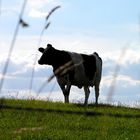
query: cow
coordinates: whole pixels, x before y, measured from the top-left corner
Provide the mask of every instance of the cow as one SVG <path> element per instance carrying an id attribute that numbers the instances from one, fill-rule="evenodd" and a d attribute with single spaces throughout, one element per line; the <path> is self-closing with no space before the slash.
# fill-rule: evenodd
<path id="1" fill-rule="evenodd" d="M 102 60 L 99 56 L 98 53 L 94 52 L 94 53 L 89 55 L 72 52 L 61 50 L 55 49 L 51 44 L 47 44 L 47 47 L 45 48 L 41 47 L 38 49 L 42 54 L 42 55 L 38 61 L 38 64 L 43 65 L 51 65 L 53 68 L 54 76 L 55 74 L 58 83 L 63 93 L 65 103 L 69 103 L 69 95 L 72 84 L 73 86 L 77 86 L 79 88 L 84 88 L 85 96 L 85 100 L 84 104 L 87 105 L 90 92 L 89 87 L 91 87 L 95 86 L 95 96 L 96 100 L 95 104 L 98 104 L 99 91 L 99 87 L 101 79 L 102 71 Z"/>

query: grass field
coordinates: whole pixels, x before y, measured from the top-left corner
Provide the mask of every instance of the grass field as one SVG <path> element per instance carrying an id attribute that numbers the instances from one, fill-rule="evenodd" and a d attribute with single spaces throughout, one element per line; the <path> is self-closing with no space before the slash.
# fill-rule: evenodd
<path id="1" fill-rule="evenodd" d="M 140 140 L 140 109 L 129 108 L 123 107 L 116 107 L 108 105 L 100 105 L 97 107 L 93 105 L 90 105 L 86 108 L 79 104 L 65 104 L 57 102 L 56 103 L 50 102 L 31 100 L 16 100 L 0 99 L 0 140 L 74 140 L 132 140 Z"/>

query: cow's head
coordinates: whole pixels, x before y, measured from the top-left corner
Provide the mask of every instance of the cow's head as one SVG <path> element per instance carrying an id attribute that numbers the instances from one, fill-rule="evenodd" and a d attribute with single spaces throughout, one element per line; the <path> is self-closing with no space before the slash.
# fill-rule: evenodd
<path id="1" fill-rule="evenodd" d="M 45 49 L 43 48 L 42 47 L 38 49 L 42 54 L 41 58 L 38 60 L 38 63 L 41 65 L 45 64 L 52 65 L 55 57 L 55 48 L 53 48 L 51 44 L 47 44 L 47 47 Z"/>

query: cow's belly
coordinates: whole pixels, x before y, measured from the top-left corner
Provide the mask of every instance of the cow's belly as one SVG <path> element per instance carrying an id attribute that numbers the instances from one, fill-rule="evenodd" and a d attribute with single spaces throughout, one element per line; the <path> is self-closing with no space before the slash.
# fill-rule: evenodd
<path id="1" fill-rule="evenodd" d="M 59 85 L 64 86 L 68 84 L 70 84 L 78 87 L 81 88 L 84 86 L 94 86 L 94 79 L 90 81 L 89 79 L 88 81 L 88 78 L 84 76 L 85 77 L 80 76 L 82 77 L 75 77 L 75 78 L 71 80 L 69 79 L 69 75 L 64 75 L 66 76 L 60 77 L 58 75 L 57 80 L 59 84 Z"/>
<path id="2" fill-rule="evenodd" d="M 94 84 L 94 80 L 89 81 L 88 79 L 80 79 L 76 80 L 76 79 L 73 81 L 71 81 L 71 84 L 80 88 L 82 88 L 84 86 L 92 86 L 93 88 Z"/>
<path id="3" fill-rule="evenodd" d="M 72 85 L 73 85 L 77 86 L 81 88 L 83 86 L 93 86 L 94 84 L 94 77 L 90 80 L 89 81 L 89 77 L 86 75 L 85 70 L 83 66 L 84 65 L 79 65 L 79 66 L 75 68 L 75 72 L 72 80 L 71 81 Z"/>

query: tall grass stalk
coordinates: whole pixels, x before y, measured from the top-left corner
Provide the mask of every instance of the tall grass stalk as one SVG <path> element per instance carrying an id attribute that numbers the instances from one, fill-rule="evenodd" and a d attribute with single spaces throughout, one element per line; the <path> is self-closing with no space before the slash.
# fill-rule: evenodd
<path id="1" fill-rule="evenodd" d="M 120 65 L 124 58 L 126 54 L 127 49 L 130 44 L 128 42 L 126 45 L 122 50 L 117 63 L 114 71 L 112 80 L 111 84 L 107 97 L 107 102 L 111 102 L 114 94 L 116 83 L 118 74 L 119 74 L 120 69 Z"/>
<path id="2" fill-rule="evenodd" d="M 35 66 L 36 66 L 37 59 L 38 57 L 37 57 L 38 55 L 37 55 L 37 49 L 36 49 L 36 54 L 34 59 L 34 62 L 33 62 L 33 68 L 32 68 L 32 72 L 31 72 L 31 80 L 30 80 L 30 85 L 29 85 L 29 94 L 31 94 L 31 91 L 32 91 L 33 81 L 34 80 L 34 75 L 35 75 Z M 44 33 L 45 29 L 48 29 L 49 25 L 50 25 L 50 22 L 46 25 L 46 22 L 45 23 L 46 26 L 45 25 L 40 34 L 38 44 L 37 47 L 39 47 L 41 43 L 41 41 L 43 36 L 43 33 Z M 45 28 L 46 27 L 46 28 Z"/>
<path id="3" fill-rule="evenodd" d="M 13 38 L 11 42 L 10 48 L 8 54 L 6 62 L 3 70 L 1 79 L 0 84 L 0 93 L 1 93 L 4 81 L 5 77 L 8 67 L 10 60 L 14 47 L 18 33 L 20 25 L 21 25 L 21 21 L 24 11 L 27 1 L 28 0 L 24 0 L 21 10 L 17 24 L 14 32 Z"/>
<path id="4" fill-rule="evenodd" d="M 58 9 L 59 8 L 61 7 L 59 6 L 57 6 L 52 9 L 51 10 L 47 16 L 46 15 L 46 19 L 42 30 L 40 34 L 38 43 L 37 47 L 41 47 L 40 46 L 44 32 L 46 31 L 44 30 L 47 30 L 51 23 L 49 22 L 48 21 L 48 20 L 54 11 Z M 31 95 L 33 85 L 35 72 L 35 68 L 37 60 L 37 52 L 34 60 L 33 65 L 33 66 L 31 74 L 31 78 L 29 88 L 29 92 Z M 39 93 L 38 91 L 37 95 L 38 97 L 38 93 Z"/>

